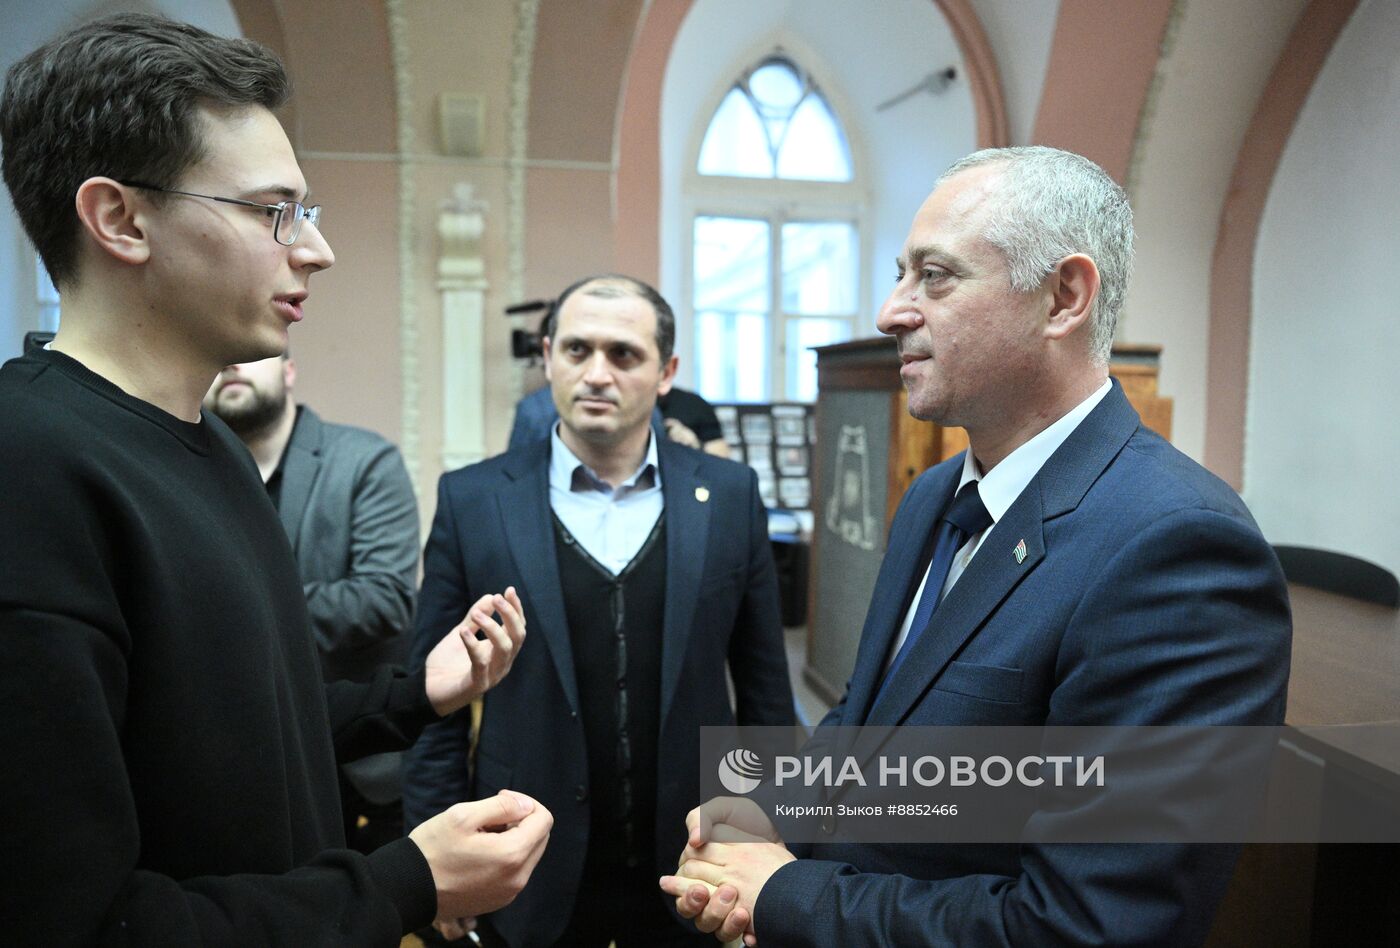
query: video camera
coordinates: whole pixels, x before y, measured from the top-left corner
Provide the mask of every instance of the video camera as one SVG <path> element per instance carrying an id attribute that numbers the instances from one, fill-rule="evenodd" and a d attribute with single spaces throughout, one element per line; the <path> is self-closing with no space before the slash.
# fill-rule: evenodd
<path id="1" fill-rule="evenodd" d="M 511 349 L 512 357 L 518 359 L 534 359 L 543 356 L 542 339 L 547 333 L 547 328 L 554 301 L 539 299 L 516 304 L 506 307 L 505 312 L 506 317 L 521 316 L 541 312 L 545 313 L 536 332 L 517 328 L 511 330 Z"/>

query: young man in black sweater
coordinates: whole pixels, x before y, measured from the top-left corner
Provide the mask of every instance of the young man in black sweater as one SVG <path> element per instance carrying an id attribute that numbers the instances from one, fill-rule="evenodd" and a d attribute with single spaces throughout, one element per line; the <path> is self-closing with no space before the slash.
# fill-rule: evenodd
<path id="1" fill-rule="evenodd" d="M 545 808 L 513 792 L 450 809 L 367 857 L 343 848 L 335 761 L 406 746 L 427 722 L 462 708 L 506 674 L 524 636 L 524 615 L 513 589 L 481 597 L 413 674 L 385 668 L 368 684 L 322 687 L 296 564 L 252 461 L 227 426 L 200 411 L 201 398 L 222 366 L 279 354 L 302 311 L 310 275 L 334 262 L 289 143 L 272 112 L 287 96 L 286 74 L 266 49 L 153 17 L 125 15 L 80 27 L 20 61 L 7 77 L 0 113 L 4 177 L 22 221 L 63 295 L 63 324 L 50 349 L 0 367 L 0 756 L 8 771 L 0 793 L 0 862 L 19 872 L 0 892 L 6 939 L 22 943 L 390 945 L 436 916 L 472 916 L 506 905 L 522 888 L 543 850 L 553 820 Z"/>

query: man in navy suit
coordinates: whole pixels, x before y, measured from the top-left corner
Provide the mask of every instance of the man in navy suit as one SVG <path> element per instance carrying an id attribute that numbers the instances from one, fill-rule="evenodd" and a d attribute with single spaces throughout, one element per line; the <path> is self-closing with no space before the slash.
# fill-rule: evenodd
<path id="1" fill-rule="evenodd" d="M 1030 147 L 980 151 L 951 167 L 917 213 L 898 263 L 898 282 L 877 318 L 880 330 L 896 336 L 911 415 L 968 430 L 970 449 L 926 472 L 910 487 L 894 518 L 847 692 L 821 725 L 1277 725 L 1283 721 L 1291 635 L 1285 583 L 1275 557 L 1235 492 L 1146 428 L 1107 371 L 1110 349 L 1132 262 L 1132 218 L 1124 192 L 1092 161 L 1055 149 Z M 689 815 L 691 838 L 679 874 L 661 880 L 682 913 L 721 938 L 775 945 L 1196 945 L 1204 939 L 1237 857 L 1236 847 L 1168 845 L 948 845 L 821 843 L 788 851 L 756 805 L 721 797 Z M 1030 827 L 1050 828 L 1068 815 L 1037 811 Z"/>
<path id="2" fill-rule="evenodd" d="M 535 794 L 556 816 L 551 841 L 531 884 L 510 909 L 489 916 L 482 932 L 517 948 L 554 945 L 630 948 L 709 942 L 675 917 L 654 881 L 685 843 L 684 814 L 699 803 L 699 728 L 708 724 L 792 725 L 794 713 L 781 632 L 776 576 L 755 475 L 750 469 L 655 436 L 649 422 L 658 396 L 668 391 L 676 370 L 674 316 L 656 290 L 631 278 L 611 276 L 580 281 L 560 295 L 553 335 L 545 341 L 546 370 L 560 420 L 548 438 L 442 477 L 419 601 L 417 654 L 425 654 L 434 629 L 504 577 L 518 590 L 532 630 L 509 675 L 485 700 L 478 729 L 464 713 L 426 731 L 405 764 L 404 797 L 408 825 L 439 811 L 439 801 L 483 798 L 506 786 Z M 465 927 L 458 919 L 439 919 L 438 929 L 451 937 Z M 732 678 L 737 711 L 731 708 L 726 668 Z"/>

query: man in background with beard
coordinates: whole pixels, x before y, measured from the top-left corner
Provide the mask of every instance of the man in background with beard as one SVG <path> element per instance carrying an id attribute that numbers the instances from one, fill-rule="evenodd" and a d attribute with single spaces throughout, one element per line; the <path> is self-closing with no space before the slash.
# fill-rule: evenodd
<path id="1" fill-rule="evenodd" d="M 232 428 L 252 454 L 295 554 L 325 680 L 365 680 L 381 665 L 403 664 L 408 656 L 418 566 L 419 528 L 415 495 L 399 451 L 383 437 L 363 429 L 323 421 L 313 410 L 292 400 L 298 368 L 288 352 L 268 359 L 225 366 L 207 393 L 203 404 Z M 398 751 L 347 762 L 340 767 L 342 809 L 347 840 L 354 849 L 368 853 L 403 834 Z"/>

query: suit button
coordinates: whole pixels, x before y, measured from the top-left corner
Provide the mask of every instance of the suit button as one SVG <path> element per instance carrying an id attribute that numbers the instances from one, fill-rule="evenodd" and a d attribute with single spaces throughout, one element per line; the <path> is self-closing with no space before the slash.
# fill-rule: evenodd
<path id="1" fill-rule="evenodd" d="M 575 789 L 575 797 L 577 802 L 585 802 L 588 796 L 587 789 L 584 784 L 578 784 Z"/>
<path id="2" fill-rule="evenodd" d="M 836 819 L 833 814 L 829 814 L 822 817 L 820 827 L 824 834 L 830 835 L 834 834 L 836 827 Z"/>
<path id="3" fill-rule="evenodd" d="M 573 721 L 578 719 L 578 712 L 574 710 L 570 710 L 570 717 Z"/>

